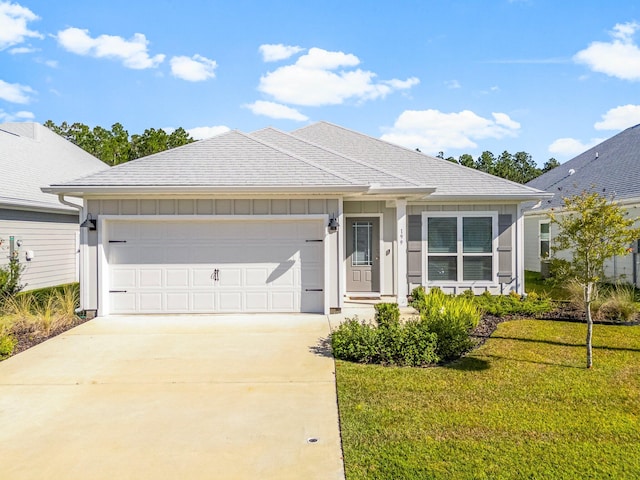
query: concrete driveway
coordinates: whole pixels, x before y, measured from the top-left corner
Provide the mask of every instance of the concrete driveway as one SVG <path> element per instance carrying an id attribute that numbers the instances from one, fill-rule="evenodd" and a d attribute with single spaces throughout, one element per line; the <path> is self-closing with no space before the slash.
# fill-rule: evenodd
<path id="1" fill-rule="evenodd" d="M 330 332 L 326 315 L 235 315 L 231 316 L 142 316 L 98 318 L 0 363 L 0 478 L 20 479 L 343 479 L 333 359 L 313 348 Z"/>

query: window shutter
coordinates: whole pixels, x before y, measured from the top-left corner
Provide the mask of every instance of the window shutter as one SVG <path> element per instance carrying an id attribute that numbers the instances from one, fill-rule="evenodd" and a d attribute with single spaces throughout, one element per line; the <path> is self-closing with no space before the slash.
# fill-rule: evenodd
<path id="1" fill-rule="evenodd" d="M 512 233 L 513 216 L 510 214 L 500 214 L 498 218 L 498 281 L 501 283 L 511 283 L 513 279 L 512 253 L 513 249 L 512 244 Z"/>
<path id="2" fill-rule="evenodd" d="M 420 285 L 422 282 L 422 249 L 423 245 L 422 238 L 422 219 L 421 215 L 408 215 L 407 259 L 407 269 L 408 283 L 411 285 Z"/>

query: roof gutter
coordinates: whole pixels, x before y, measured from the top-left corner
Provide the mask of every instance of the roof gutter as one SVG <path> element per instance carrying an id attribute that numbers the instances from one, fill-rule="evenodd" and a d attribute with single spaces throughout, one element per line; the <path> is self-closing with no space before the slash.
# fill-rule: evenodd
<path id="1" fill-rule="evenodd" d="M 533 193 L 519 194 L 495 195 L 432 195 L 427 199 L 430 201 L 454 201 L 458 202 L 465 201 L 501 201 L 510 200 L 519 202 L 537 200 L 544 200 L 552 198 L 555 194 L 551 193 L 543 192 L 538 193 L 532 192 Z"/>

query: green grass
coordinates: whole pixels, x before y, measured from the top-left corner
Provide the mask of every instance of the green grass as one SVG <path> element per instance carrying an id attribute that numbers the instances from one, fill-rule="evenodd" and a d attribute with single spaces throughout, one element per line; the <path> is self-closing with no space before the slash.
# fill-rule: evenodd
<path id="1" fill-rule="evenodd" d="M 640 327 L 608 326 L 595 325 L 594 330 L 594 368 L 585 369 L 584 324 L 524 320 L 502 323 L 485 345 L 449 367 L 425 368 L 396 368 L 336 362 L 341 424 L 347 479 L 568 479 L 637 478 L 640 474 Z"/>

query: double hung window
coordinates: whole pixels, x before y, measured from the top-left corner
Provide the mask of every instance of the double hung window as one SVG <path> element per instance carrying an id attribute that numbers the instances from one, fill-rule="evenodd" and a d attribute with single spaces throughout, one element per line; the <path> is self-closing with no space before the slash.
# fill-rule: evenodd
<path id="1" fill-rule="evenodd" d="M 457 214 L 452 212 L 452 214 L 433 216 L 426 214 L 427 242 L 427 279 L 428 283 L 451 282 L 480 281 L 489 282 L 494 279 L 494 236 L 496 228 L 497 215 L 491 214 Z"/>

